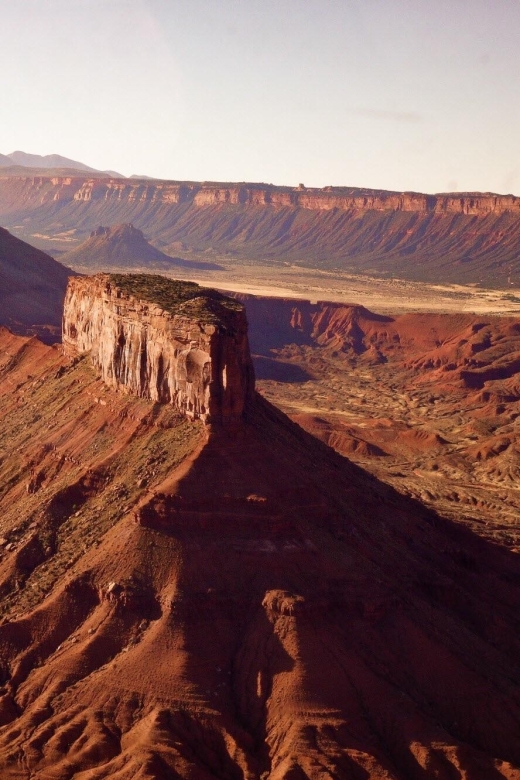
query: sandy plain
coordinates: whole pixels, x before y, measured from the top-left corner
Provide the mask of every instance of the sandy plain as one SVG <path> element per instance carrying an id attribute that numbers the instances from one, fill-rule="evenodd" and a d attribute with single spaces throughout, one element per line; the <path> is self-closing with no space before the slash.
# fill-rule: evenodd
<path id="1" fill-rule="evenodd" d="M 218 258 L 218 263 L 225 267 L 224 271 L 206 271 L 191 275 L 182 271 L 174 275 L 205 285 L 212 285 L 224 290 L 265 296 L 286 297 L 315 301 L 320 300 L 360 304 L 381 314 L 428 311 L 445 312 L 466 312 L 487 314 L 514 315 L 520 312 L 520 297 L 511 290 L 492 290 L 483 288 L 449 284 L 430 284 L 399 279 L 356 275 L 340 271 L 311 270 L 294 265 L 280 266 L 238 263 L 233 265 L 225 258 Z"/>

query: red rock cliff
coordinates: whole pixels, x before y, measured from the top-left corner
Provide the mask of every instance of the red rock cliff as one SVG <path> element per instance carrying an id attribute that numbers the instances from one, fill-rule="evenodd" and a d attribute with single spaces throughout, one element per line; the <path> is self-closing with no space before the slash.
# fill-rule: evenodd
<path id="1" fill-rule="evenodd" d="M 254 377 L 247 336 L 247 322 L 243 308 L 234 304 L 225 314 L 225 322 L 219 322 L 215 315 L 215 305 L 205 308 L 204 291 L 200 287 L 200 296 L 192 300 L 191 310 L 179 303 L 178 312 L 167 311 L 158 304 L 125 292 L 113 276 L 101 274 L 93 277 L 78 277 L 70 280 L 65 299 L 63 325 L 63 343 L 68 354 L 82 354 L 90 352 L 92 362 L 108 385 L 162 403 L 170 403 L 188 416 L 210 422 L 227 422 L 241 420 L 254 391 Z M 193 301 L 199 304 L 193 314 Z M 174 284 L 163 279 L 160 284 Z M 226 301 L 223 295 L 217 301 Z"/>
<path id="2" fill-rule="evenodd" d="M 438 214 L 460 214 L 482 216 L 489 214 L 520 213 L 520 197 L 490 193 L 448 193 L 432 195 L 410 192 L 402 192 L 346 187 L 329 187 L 321 188 L 280 186 L 245 183 L 182 182 L 95 178 L 76 176 L 22 176 L 0 178 L 0 193 L 2 200 L 2 213 L 9 213 L 7 192 L 11 198 L 13 207 L 20 208 L 20 198 L 25 202 L 34 201 L 41 205 L 51 202 L 123 201 L 127 203 L 174 204 L 192 204 L 198 207 L 221 204 L 258 206 L 297 207 L 313 211 L 344 210 L 396 211 Z"/>

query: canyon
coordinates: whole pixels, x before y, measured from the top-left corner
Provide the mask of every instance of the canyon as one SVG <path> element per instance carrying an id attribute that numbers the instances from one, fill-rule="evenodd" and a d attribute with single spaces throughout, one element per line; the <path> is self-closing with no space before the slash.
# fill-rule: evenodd
<path id="1" fill-rule="evenodd" d="M 88 354 L 72 354 L 0 328 L 0 673 L 0 773 L 14 780 L 103 780 L 161 780 L 165 778 L 324 779 L 422 780 L 426 777 L 520 778 L 518 610 L 520 561 L 514 551 L 442 515 L 386 484 L 309 435 L 258 394 L 250 395 L 247 412 L 231 426 L 189 418 L 174 405 L 155 401 L 104 382 Z M 125 319 L 143 316 L 146 299 L 120 297 Z M 359 343 L 351 326 L 335 338 L 335 349 Z M 72 280 L 71 289 L 90 283 L 92 295 L 108 296 L 99 280 Z M 307 339 L 305 312 L 287 324 Z M 321 329 L 331 313 L 310 312 Z M 393 342 L 394 325 L 377 322 Z"/>
<path id="2" fill-rule="evenodd" d="M 517 287 L 520 282 L 517 258 L 520 235 L 520 199 L 514 196 L 480 193 L 460 193 L 429 195 L 339 187 L 312 188 L 251 184 L 202 183 L 95 177 L 73 172 L 68 175 L 17 173 L 0 168 L 0 221 L 17 236 L 59 257 L 83 241 L 100 225 L 132 222 L 160 251 L 185 258 L 237 265 L 262 261 L 276 267 L 288 263 L 307 267 L 434 282 L 439 281 L 495 287 Z"/>
<path id="3" fill-rule="evenodd" d="M 23 269 L 57 272 L 54 288 L 63 296 L 63 344 L 45 345 L 37 338 L 0 328 L 0 772 L 13 780 L 163 780 L 167 778 L 269 780 L 331 780 L 520 779 L 519 514 L 520 327 L 517 318 L 470 313 L 375 313 L 362 305 L 221 293 L 158 276 L 110 273 L 81 278 L 2 230 L 8 250 L 1 259 L 10 274 L 18 273 L 21 294 L 40 299 Z"/>
<path id="4" fill-rule="evenodd" d="M 467 313 L 449 314 L 419 313 L 379 315 L 361 306 L 237 295 L 246 304 L 258 389 L 304 428 L 405 495 L 412 496 L 486 537 L 516 550 L 520 541 L 518 522 L 520 514 L 518 426 L 520 413 L 520 327 L 518 318 Z"/>

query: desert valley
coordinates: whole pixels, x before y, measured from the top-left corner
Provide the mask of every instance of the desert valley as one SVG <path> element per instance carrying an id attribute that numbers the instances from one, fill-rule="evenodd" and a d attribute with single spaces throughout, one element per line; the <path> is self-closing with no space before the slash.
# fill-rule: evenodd
<path id="1" fill-rule="evenodd" d="M 126 179 L 113 173 L 71 168 L 65 157 L 49 160 L 0 156 L 0 665 L 0 777 L 15 780 L 211 780 L 395 780 L 520 778 L 520 683 L 518 606 L 520 595 L 520 292 L 520 198 L 475 193 L 432 196 L 330 187 L 321 189 Z"/>

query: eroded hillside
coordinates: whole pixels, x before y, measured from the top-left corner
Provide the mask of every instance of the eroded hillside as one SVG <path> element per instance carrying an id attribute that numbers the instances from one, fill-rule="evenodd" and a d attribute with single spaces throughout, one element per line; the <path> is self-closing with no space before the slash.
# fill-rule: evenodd
<path id="1" fill-rule="evenodd" d="M 243 418 L 226 427 L 190 420 L 173 407 L 108 388 L 95 373 L 88 356 L 68 358 L 59 350 L 0 330 L 0 590 L 2 597 L 0 632 L 0 774 L 14 780 L 161 780 L 165 778 L 270 780 L 329 779 L 422 780 L 426 777 L 520 778 L 519 557 L 438 515 L 369 475 L 299 428 L 258 395 Z"/>
<path id="2" fill-rule="evenodd" d="M 168 256 L 150 244 L 145 238 L 142 232 L 129 223 L 111 226 L 98 226 L 85 241 L 66 253 L 60 255 L 60 261 L 83 272 L 92 273 L 92 269 L 107 270 L 121 269 L 127 271 L 134 269 L 143 269 L 175 272 L 181 269 L 188 271 L 217 270 L 221 267 L 214 263 L 207 263 Z"/>
<path id="3" fill-rule="evenodd" d="M 520 324 L 517 318 L 453 314 L 378 315 L 362 307 L 253 297 L 246 299 L 259 390 L 305 428 L 331 446 L 408 495 L 416 497 L 475 530 L 516 549 L 519 545 L 520 491 L 520 452 L 518 441 L 520 410 Z"/>
<path id="4" fill-rule="evenodd" d="M 0 228 L 0 325 L 6 325 L 20 334 L 36 334 L 50 343 L 60 340 L 63 304 L 68 278 L 75 273 L 43 252 L 18 239 L 7 231 Z"/>

